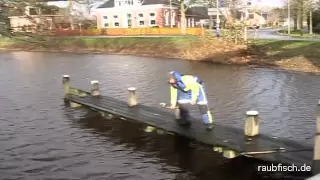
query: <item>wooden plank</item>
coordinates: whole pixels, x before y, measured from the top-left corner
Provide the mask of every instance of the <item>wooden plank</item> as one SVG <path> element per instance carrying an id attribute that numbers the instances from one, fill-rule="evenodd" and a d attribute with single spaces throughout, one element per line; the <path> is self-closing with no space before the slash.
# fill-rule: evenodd
<path id="1" fill-rule="evenodd" d="M 285 148 L 287 151 L 298 150 L 312 149 L 312 147 L 289 140 L 277 138 L 278 139 L 272 138 L 262 134 L 252 138 L 252 140 L 248 142 L 245 137 L 243 130 L 224 126 L 215 123 L 214 129 L 210 132 L 206 131 L 200 119 L 193 119 L 191 127 L 182 127 L 175 122 L 173 113 L 169 110 L 162 108 L 158 108 L 142 105 L 138 105 L 134 107 L 128 107 L 127 103 L 107 96 L 94 97 L 90 96 L 82 97 L 71 95 L 65 98 L 66 99 L 88 107 L 103 111 L 146 124 L 162 129 L 169 132 L 178 134 L 205 144 L 210 145 L 227 147 L 238 152 L 249 152 L 268 151 L 280 148 Z M 307 152 L 303 151 L 304 152 L 277 153 L 258 155 L 253 156 L 255 157 L 264 160 L 275 162 L 280 162 L 286 164 L 293 164 L 301 165 L 305 164 L 312 165 L 312 151 Z"/>
<path id="2" fill-rule="evenodd" d="M 305 180 L 319 180 L 320 178 L 320 173 L 318 174 L 317 174 Z"/>

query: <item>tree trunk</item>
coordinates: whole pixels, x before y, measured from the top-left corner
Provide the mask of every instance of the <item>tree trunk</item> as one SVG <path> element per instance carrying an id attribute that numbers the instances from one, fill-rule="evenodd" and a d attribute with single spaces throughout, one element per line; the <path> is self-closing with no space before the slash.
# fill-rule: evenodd
<path id="1" fill-rule="evenodd" d="M 185 11 L 186 13 L 184 1 L 180 0 L 180 15 L 181 13 L 180 17 L 181 27 L 180 25 L 181 30 L 181 34 L 184 35 L 186 34 L 186 23 L 185 19 L 186 21 L 186 16 Z"/>
<path id="2" fill-rule="evenodd" d="M 68 7 L 68 17 L 71 29 L 72 30 L 76 29 L 74 27 L 74 23 L 72 14 L 73 0 L 69 0 Z"/>
<path id="3" fill-rule="evenodd" d="M 312 19 L 312 12 L 313 14 L 312 9 L 310 9 L 310 10 L 309 14 L 310 12 L 309 17 L 309 33 L 312 34 L 313 34 L 313 26 L 312 21 L 313 17 Z"/>
<path id="4" fill-rule="evenodd" d="M 300 12 L 298 12 L 297 19 L 297 30 L 301 30 L 301 26 L 299 25 L 301 25 L 300 20 L 301 22 L 301 16 Z"/>
<path id="5" fill-rule="evenodd" d="M 298 25 L 297 16 L 293 18 L 294 24 L 294 30 L 296 31 L 298 29 Z"/>
<path id="6" fill-rule="evenodd" d="M 303 27 L 304 13 L 304 3 L 302 0 L 300 6 L 301 6 L 300 15 L 300 35 L 303 36 Z"/>

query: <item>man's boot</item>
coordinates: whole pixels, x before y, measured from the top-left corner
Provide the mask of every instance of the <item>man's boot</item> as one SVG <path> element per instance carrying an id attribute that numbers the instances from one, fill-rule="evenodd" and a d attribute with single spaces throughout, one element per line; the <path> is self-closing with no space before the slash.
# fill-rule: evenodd
<path id="1" fill-rule="evenodd" d="M 213 123 L 208 123 L 210 124 L 206 124 L 206 129 L 207 131 L 211 131 L 213 128 Z"/>

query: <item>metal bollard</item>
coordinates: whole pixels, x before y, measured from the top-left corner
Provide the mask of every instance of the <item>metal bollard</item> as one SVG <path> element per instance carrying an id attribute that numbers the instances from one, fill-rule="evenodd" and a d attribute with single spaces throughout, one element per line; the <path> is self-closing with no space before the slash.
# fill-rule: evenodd
<path id="1" fill-rule="evenodd" d="M 246 136 L 251 136 L 249 137 L 255 136 L 259 134 L 259 122 L 258 113 L 259 115 L 258 111 L 248 111 L 246 112 L 247 118 L 246 116 L 245 123 L 244 132 Z"/>
<path id="2" fill-rule="evenodd" d="M 94 81 L 91 81 L 92 88 L 91 91 L 91 95 L 94 96 L 99 96 L 100 95 L 99 90 L 99 82 L 96 80 L 92 80 Z"/>
<path id="3" fill-rule="evenodd" d="M 135 87 L 131 87 L 129 88 L 128 89 L 128 94 L 129 92 L 128 97 L 128 104 L 131 108 L 132 107 L 137 105 L 136 88 Z"/>
<path id="4" fill-rule="evenodd" d="M 64 92 L 64 96 L 66 96 L 70 91 L 70 76 L 68 75 L 63 75 L 62 83 L 63 83 Z"/>

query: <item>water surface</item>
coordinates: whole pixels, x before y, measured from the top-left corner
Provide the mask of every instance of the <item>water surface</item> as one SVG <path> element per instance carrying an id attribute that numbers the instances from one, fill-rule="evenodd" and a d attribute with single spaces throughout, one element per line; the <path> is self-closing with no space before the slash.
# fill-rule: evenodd
<path id="1" fill-rule="evenodd" d="M 277 70 L 234 66 L 212 65 L 203 63 L 164 59 L 143 58 L 139 57 L 95 54 L 42 53 L 22 52 L 8 52 L 0 54 L 0 153 L 0 173 L 2 179 L 146 179 L 170 179 L 188 177 L 208 178 L 217 177 L 221 179 L 257 179 L 263 175 L 254 171 L 256 164 L 242 160 L 229 161 L 214 153 L 210 149 L 198 146 L 192 148 L 187 140 L 168 135 L 148 134 L 143 132 L 143 125 L 117 120 L 107 120 L 97 117 L 86 109 L 71 109 L 65 106 L 62 99 L 63 94 L 61 80 L 63 73 L 71 76 L 72 85 L 82 88 L 90 88 L 90 80 L 98 80 L 101 84 L 101 94 L 112 96 L 116 98 L 126 100 L 127 96 L 126 88 L 133 86 L 137 87 L 139 102 L 153 106 L 159 106 L 159 102 L 169 102 L 169 91 L 166 73 L 172 70 L 195 74 L 205 81 L 208 92 L 208 96 L 216 123 L 243 129 L 245 112 L 252 109 L 259 111 L 261 120 L 261 132 L 274 136 L 289 138 L 313 144 L 312 136 L 315 131 L 315 109 L 320 93 L 320 85 L 319 76 L 301 73 L 291 73 Z M 199 115 L 195 110 L 194 115 Z"/>

